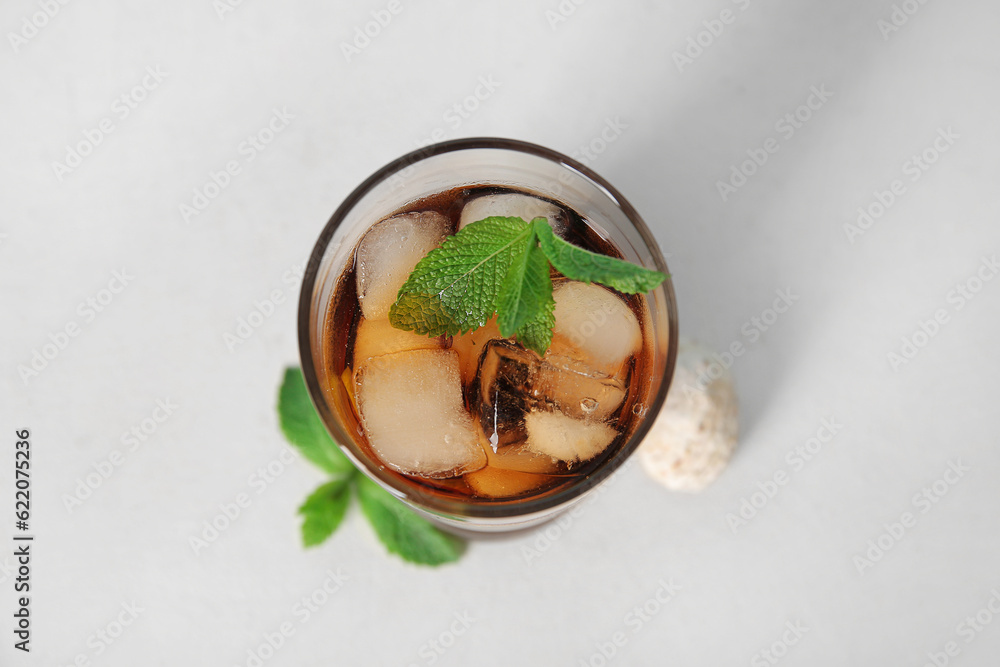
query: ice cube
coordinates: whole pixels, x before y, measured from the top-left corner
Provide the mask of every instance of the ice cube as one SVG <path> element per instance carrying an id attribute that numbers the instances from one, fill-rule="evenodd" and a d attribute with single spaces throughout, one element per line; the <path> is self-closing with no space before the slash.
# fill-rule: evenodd
<path id="1" fill-rule="evenodd" d="M 449 350 L 415 350 L 373 357 L 361 366 L 355 375 L 357 404 L 365 434 L 375 455 L 389 467 L 401 473 L 429 478 L 447 478 L 478 470 L 486 465 L 486 455 L 481 446 L 472 419 L 464 408 L 457 352 Z"/>
<path id="2" fill-rule="evenodd" d="M 490 447 L 494 452 L 525 441 L 524 413 L 530 408 L 531 391 L 535 376 L 537 356 L 508 341 L 488 341 L 482 355 L 474 389 L 478 400 L 480 425 Z"/>
<path id="3" fill-rule="evenodd" d="M 487 456 L 488 466 L 495 469 L 553 476 L 558 476 L 570 474 L 569 467 L 549 455 L 529 450 L 524 442 L 523 442 L 500 449 L 495 452 L 487 447 Z"/>
<path id="4" fill-rule="evenodd" d="M 365 318 L 374 319 L 387 317 L 390 306 L 395 302 L 399 290 L 419 260 L 443 241 L 451 230 L 451 223 L 445 216 L 434 212 L 418 212 L 398 215 L 379 222 L 366 232 L 357 250 L 356 261 L 358 298 Z"/>
<path id="5" fill-rule="evenodd" d="M 369 358 L 392 353 L 422 349 L 439 349 L 445 346 L 444 339 L 440 337 L 433 338 L 408 331 L 401 330 L 392 326 L 387 319 L 379 319 L 373 320 L 363 319 L 358 326 L 355 338 L 354 351 L 354 366 L 360 366 Z"/>
<path id="6" fill-rule="evenodd" d="M 556 405 L 560 411 L 577 418 L 602 420 L 606 419 L 619 408 L 626 396 L 627 368 L 623 367 L 618 376 L 612 377 L 581 362 L 570 357 L 556 354 L 546 354 L 543 363 L 539 365 L 537 379 L 533 388 L 534 394 Z"/>
<path id="7" fill-rule="evenodd" d="M 483 354 L 475 386 L 480 426 L 488 444 L 487 451 L 511 461 L 491 461 L 491 465 L 528 472 L 555 472 L 547 462 L 528 461 L 533 455 L 529 452 L 523 457 L 515 447 L 527 440 L 525 416 L 531 409 L 558 410 L 574 418 L 591 421 L 602 421 L 618 409 L 627 394 L 624 378 L 614 378 L 570 358 L 548 355 L 543 359 L 508 340 L 488 341 Z"/>
<path id="8" fill-rule="evenodd" d="M 462 376 L 463 382 L 466 386 L 474 379 L 479 363 L 479 358 L 483 348 L 489 341 L 503 338 L 500 333 L 495 316 L 483 326 L 470 333 L 466 333 L 453 338 L 452 348 L 459 352 L 462 362 Z"/>
<path id="9" fill-rule="evenodd" d="M 501 470 L 554 476 L 570 474 L 568 468 L 550 456 L 527 450 L 523 439 L 501 447 L 495 447 L 485 435 L 480 426 L 477 430 L 480 439 L 480 443 L 487 455 L 487 467 Z M 527 438 L 522 419 L 522 426 L 519 433 L 523 438 Z"/>
<path id="10" fill-rule="evenodd" d="M 556 411 L 533 410 L 524 417 L 527 434 L 526 449 L 572 464 L 590 460 L 606 449 L 618 434 L 616 430 L 605 423 L 575 419 Z"/>
<path id="11" fill-rule="evenodd" d="M 479 471 L 466 475 L 465 479 L 469 486 L 477 496 L 489 498 L 508 498 L 522 495 L 538 488 L 547 482 L 550 478 L 543 475 L 503 470 L 487 467 Z"/>
<path id="12" fill-rule="evenodd" d="M 625 302 L 616 294 L 603 286 L 573 281 L 560 281 L 554 287 L 553 294 L 555 301 L 555 322 L 552 352 L 579 358 L 588 364 L 613 376 L 619 373 L 625 361 L 639 350 L 642 344 L 642 333 L 636 316 Z"/>
<path id="13" fill-rule="evenodd" d="M 564 236 L 568 229 L 569 221 L 565 211 L 551 202 L 525 194 L 507 194 L 484 195 L 475 198 L 466 203 L 460 215 L 459 230 L 469 224 L 492 216 L 507 217 L 519 217 L 528 222 L 537 217 L 547 218 L 556 235 Z"/>

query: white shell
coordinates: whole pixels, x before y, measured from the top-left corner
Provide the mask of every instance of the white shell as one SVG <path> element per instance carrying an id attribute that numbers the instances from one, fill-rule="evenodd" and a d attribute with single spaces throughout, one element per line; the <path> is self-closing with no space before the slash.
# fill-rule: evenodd
<path id="1" fill-rule="evenodd" d="M 712 351 L 694 342 L 681 339 L 676 368 L 666 401 L 651 429 L 637 451 L 642 466 L 651 477 L 669 489 L 677 491 L 697 492 L 702 490 L 718 477 L 732 456 L 738 441 L 738 402 L 730 373 L 713 356 Z"/>

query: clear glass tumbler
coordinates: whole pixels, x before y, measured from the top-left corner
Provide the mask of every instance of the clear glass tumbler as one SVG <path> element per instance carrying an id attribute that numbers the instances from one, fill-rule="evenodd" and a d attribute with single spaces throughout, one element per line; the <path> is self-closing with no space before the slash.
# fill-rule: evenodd
<path id="1" fill-rule="evenodd" d="M 507 139 L 481 138 L 456 140 L 432 145 L 397 159 L 373 174 L 353 191 L 333 215 L 317 241 L 306 270 L 299 305 L 299 339 L 302 368 L 310 396 L 329 433 L 361 471 L 412 508 L 446 528 L 478 532 L 507 532 L 542 523 L 581 501 L 628 459 L 646 434 L 661 407 L 670 384 L 677 352 L 677 318 L 675 298 L 669 277 L 659 288 L 645 295 L 645 353 L 649 355 L 648 377 L 639 378 L 634 420 L 622 443 L 596 468 L 551 493 L 515 500 L 458 499 L 429 491 L 387 468 L 367 453 L 364 436 L 353 417 L 350 398 L 339 375 L 344 369 L 346 351 L 329 349 L 324 331 L 337 324 L 333 304 L 341 278 L 351 267 L 359 240 L 372 225 L 418 200 L 457 187 L 492 185 L 534 193 L 577 212 L 600 236 L 617 248 L 625 260 L 668 274 L 666 263 L 651 232 L 631 205 L 609 183 L 583 165 L 561 154 L 536 145 Z"/>

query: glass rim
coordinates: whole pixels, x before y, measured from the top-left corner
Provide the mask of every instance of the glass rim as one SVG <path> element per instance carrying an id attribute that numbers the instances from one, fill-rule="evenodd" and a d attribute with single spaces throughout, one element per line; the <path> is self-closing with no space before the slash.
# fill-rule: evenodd
<path id="1" fill-rule="evenodd" d="M 335 233 L 349 213 L 370 192 L 396 173 L 414 164 L 446 153 L 476 149 L 494 149 L 524 153 L 550 161 L 576 172 L 596 185 L 622 212 L 638 233 L 651 255 L 657 269 L 668 276 L 658 289 L 663 289 L 666 307 L 668 338 L 666 353 L 662 367 L 652 368 L 651 372 L 663 371 L 663 379 L 643 418 L 630 437 L 616 453 L 588 475 L 554 492 L 535 498 L 507 500 L 493 503 L 444 498 L 417 490 L 401 483 L 391 473 L 365 465 L 360 466 L 361 472 L 398 497 L 413 502 L 423 511 L 462 525 L 466 519 L 507 519 L 526 518 L 563 505 L 568 506 L 607 479 L 625 463 L 647 435 L 666 398 L 674 374 L 678 345 L 677 305 L 670 274 L 662 252 L 653 235 L 639 214 L 618 190 L 589 167 L 555 150 L 520 140 L 492 137 L 476 137 L 444 141 L 419 148 L 391 161 L 373 173 L 355 188 L 337 208 L 321 232 L 312 251 L 303 277 L 297 321 L 300 363 L 309 396 L 328 433 L 337 445 L 353 460 L 354 456 L 346 445 L 341 444 L 328 423 L 335 415 L 325 401 L 313 360 L 314 351 L 310 329 L 313 297 L 323 258 Z"/>

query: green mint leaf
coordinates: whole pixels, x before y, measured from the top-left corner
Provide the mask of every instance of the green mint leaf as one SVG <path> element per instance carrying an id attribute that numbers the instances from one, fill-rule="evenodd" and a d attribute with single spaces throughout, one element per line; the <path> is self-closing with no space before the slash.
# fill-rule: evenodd
<path id="1" fill-rule="evenodd" d="M 303 456 L 323 470 L 335 476 L 341 476 L 353 472 L 353 466 L 329 435 L 319 418 L 309 397 L 301 370 L 296 367 L 288 367 L 285 372 L 279 393 L 277 409 L 281 428 L 287 440 L 299 449 Z"/>
<path id="2" fill-rule="evenodd" d="M 533 230 L 529 237 L 523 253 L 515 257 L 502 284 L 497 300 L 498 327 L 502 336 L 509 338 L 520 332 L 525 332 L 529 322 L 533 322 L 546 312 L 554 309 L 553 291 L 548 261 L 537 244 Z M 529 334 L 524 334 L 528 338 L 535 338 Z"/>
<path id="3" fill-rule="evenodd" d="M 441 246 L 428 253 L 419 263 L 401 288 L 396 301 L 390 309 L 389 320 L 394 327 L 430 336 L 451 335 L 473 331 L 483 325 L 493 316 L 501 286 L 515 258 L 524 255 L 533 227 L 520 218 L 490 217 L 467 226 L 445 240 Z"/>
<path id="4" fill-rule="evenodd" d="M 548 302 L 517 330 L 516 335 L 519 342 L 525 347 L 536 352 L 543 357 L 551 344 L 555 322 L 554 310 L 555 302 L 552 296 L 551 280 L 548 282 Z"/>
<path id="5" fill-rule="evenodd" d="M 544 253 L 555 269 L 570 279 L 589 283 L 596 282 L 624 293 L 635 294 L 648 292 L 659 286 L 666 278 L 664 274 L 615 258 L 590 252 L 571 244 L 555 235 L 547 223 L 535 220 L 532 224 Z"/>
<path id="6" fill-rule="evenodd" d="M 303 544 L 307 548 L 321 544 L 333 534 L 339 526 L 346 512 L 350 499 L 350 483 L 353 473 L 322 485 L 309 496 L 297 512 L 305 518 L 301 528 Z"/>
<path id="7" fill-rule="evenodd" d="M 397 499 L 365 476 L 359 475 L 356 479 L 356 487 L 362 510 L 387 550 L 413 563 L 436 566 L 458 560 L 464 549 L 464 543 L 458 538 L 443 532 L 405 506 Z"/>

